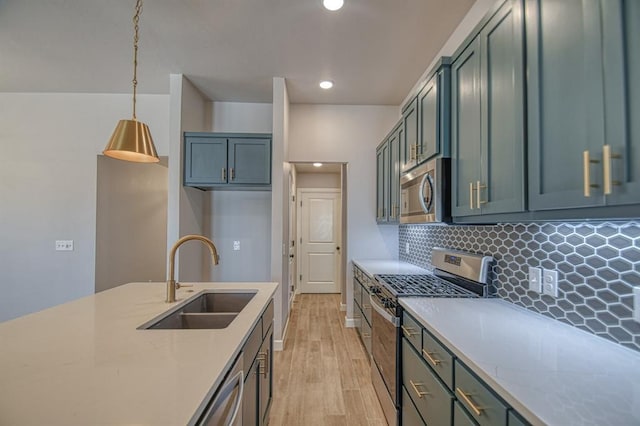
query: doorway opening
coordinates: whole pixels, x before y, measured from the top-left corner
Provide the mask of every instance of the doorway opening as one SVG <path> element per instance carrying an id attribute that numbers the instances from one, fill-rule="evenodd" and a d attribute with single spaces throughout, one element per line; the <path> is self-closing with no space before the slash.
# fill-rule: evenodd
<path id="1" fill-rule="evenodd" d="M 346 291 L 346 257 L 347 249 L 346 195 L 347 163 L 324 163 L 320 166 L 316 166 L 312 163 L 292 163 L 292 172 L 290 190 L 290 243 L 289 247 L 290 267 L 290 304 L 297 293 L 341 293 L 343 307 Z"/>

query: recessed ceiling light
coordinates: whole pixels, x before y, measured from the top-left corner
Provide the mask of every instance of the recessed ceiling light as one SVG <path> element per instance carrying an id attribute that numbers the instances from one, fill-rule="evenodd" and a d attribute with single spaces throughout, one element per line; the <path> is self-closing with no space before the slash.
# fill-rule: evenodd
<path id="1" fill-rule="evenodd" d="M 314 165 L 312 166 L 316 167 L 320 167 L 324 164 L 317 162 L 316 162 L 312 164 Z"/>
<path id="2" fill-rule="evenodd" d="M 326 90 L 332 88 L 334 83 L 333 82 L 329 80 L 324 80 L 326 81 L 321 81 L 319 85 L 320 85 L 321 88 Z"/>
<path id="3" fill-rule="evenodd" d="M 326 9 L 332 11 L 336 11 L 343 7 L 344 1 L 344 0 L 323 0 L 323 4 Z"/>

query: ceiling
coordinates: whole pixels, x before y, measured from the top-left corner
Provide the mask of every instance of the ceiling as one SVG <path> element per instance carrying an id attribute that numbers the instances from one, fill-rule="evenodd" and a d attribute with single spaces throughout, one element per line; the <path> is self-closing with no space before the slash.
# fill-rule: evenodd
<path id="1" fill-rule="evenodd" d="M 345 0 L 345 5 L 339 12 L 329 12 L 322 7 L 320 0 L 147 0 L 140 21 L 140 44 L 138 78 L 138 93 L 163 94 L 169 93 L 169 73 L 183 73 L 213 101 L 272 102 L 272 77 L 285 77 L 291 103 L 399 105 L 422 74 L 475 0 Z M 58 92 L 127 93 L 131 92 L 134 0 L 0 0 L 0 92 Z M 322 78 L 336 81 L 333 89 L 326 92 L 317 86 Z"/>

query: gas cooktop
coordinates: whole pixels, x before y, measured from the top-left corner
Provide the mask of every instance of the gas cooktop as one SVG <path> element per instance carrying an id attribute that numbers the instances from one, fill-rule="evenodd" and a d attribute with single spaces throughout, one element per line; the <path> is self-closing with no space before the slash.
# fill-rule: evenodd
<path id="1" fill-rule="evenodd" d="M 478 297 L 480 296 L 437 276 L 429 274 L 417 275 L 391 275 L 384 274 L 374 276 L 394 297 L 416 296 L 437 297 Z"/>

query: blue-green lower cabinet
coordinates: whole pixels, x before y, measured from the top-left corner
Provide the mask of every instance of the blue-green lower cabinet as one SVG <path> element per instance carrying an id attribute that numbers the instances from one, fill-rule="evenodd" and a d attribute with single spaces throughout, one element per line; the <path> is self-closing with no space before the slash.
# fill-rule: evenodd
<path id="1" fill-rule="evenodd" d="M 483 381 L 476 376 L 467 366 L 454 356 L 452 351 L 405 311 L 402 318 L 403 334 L 401 348 L 402 353 L 400 367 L 402 380 L 401 425 L 409 426 L 425 424 L 429 425 L 480 426 L 528 426 L 527 422 Z"/>
<path id="2" fill-rule="evenodd" d="M 270 188 L 271 180 L 271 134 L 237 134 L 185 132 L 184 139 L 184 185 L 205 189 L 251 189 L 264 190 Z"/>
<path id="3" fill-rule="evenodd" d="M 507 0 L 496 10 L 476 37 L 456 58 L 452 66 L 452 170 L 453 180 L 452 211 L 454 218 L 503 213 L 516 213 L 525 211 L 524 103 L 524 92 L 525 88 L 523 68 L 524 57 L 523 44 L 522 0 Z"/>

